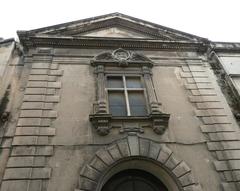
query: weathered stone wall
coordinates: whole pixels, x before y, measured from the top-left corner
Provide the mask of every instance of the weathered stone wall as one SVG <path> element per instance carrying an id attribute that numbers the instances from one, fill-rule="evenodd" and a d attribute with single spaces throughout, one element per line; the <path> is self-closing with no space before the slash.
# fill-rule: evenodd
<path id="1" fill-rule="evenodd" d="M 96 83 L 94 70 L 90 63 L 91 59 L 104 50 L 94 49 L 57 49 L 39 48 L 30 50 L 25 58 L 22 76 L 18 82 L 19 98 L 15 99 L 15 106 L 20 107 L 12 116 L 16 123 L 9 126 L 13 140 L 9 142 L 8 146 L 11 150 L 5 150 L 2 156 L 10 156 L 6 165 L 1 191 L 27 190 L 31 191 L 38 190 L 60 191 L 73 190 L 82 182 L 80 173 L 84 166 L 89 163 L 99 149 L 106 148 L 115 141 L 127 137 L 126 133 L 120 134 L 118 128 L 113 128 L 107 136 L 99 136 L 89 121 L 89 117 L 96 94 Z M 237 159 L 237 151 L 233 151 L 234 143 L 239 139 L 237 136 L 238 128 L 225 99 L 216 81 L 216 77 L 205 57 L 196 53 L 156 51 L 139 51 L 154 61 L 153 74 L 153 82 L 158 100 L 162 104 L 161 109 L 165 112 L 171 114 L 169 127 L 163 136 L 155 134 L 150 128 L 144 128 L 144 133 L 139 135 L 141 139 L 160 144 L 157 151 L 161 153 L 161 148 L 163 144 L 169 148 L 167 157 L 163 164 L 169 166 L 174 174 L 174 169 L 181 169 L 177 177 L 181 183 L 183 188 L 190 190 L 219 191 L 221 183 L 224 180 L 223 188 L 235 190 L 229 183 L 233 182 L 230 170 L 227 166 L 228 159 Z M 188 170 L 180 168 L 184 163 L 188 165 Z M 104 152 L 110 152 L 107 148 Z M 174 158 L 170 157 L 173 152 Z"/>

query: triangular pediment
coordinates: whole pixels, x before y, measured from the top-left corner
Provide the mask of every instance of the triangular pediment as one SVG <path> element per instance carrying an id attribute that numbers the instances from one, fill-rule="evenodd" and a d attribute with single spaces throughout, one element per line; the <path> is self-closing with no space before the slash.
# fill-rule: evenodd
<path id="1" fill-rule="evenodd" d="M 119 13 L 114 13 L 106 15 L 100 16 L 62 24 L 28 31 L 19 31 L 18 34 L 21 41 L 22 36 L 34 36 L 45 37 L 43 36 L 52 37 L 86 37 L 90 38 L 94 37 L 99 38 L 99 37 L 114 38 L 128 38 L 149 39 L 153 39 L 167 41 L 178 41 L 199 42 L 206 40 L 206 39 L 193 35 L 183 32 L 152 23 L 132 17 Z"/>
<path id="2" fill-rule="evenodd" d="M 84 33 L 80 33 L 79 36 L 97 37 L 105 37 L 122 38 L 154 38 L 151 36 L 147 35 L 137 32 L 122 28 L 118 27 L 111 27 L 109 28 L 97 30 L 92 31 Z M 77 36 L 79 35 L 74 35 Z"/>

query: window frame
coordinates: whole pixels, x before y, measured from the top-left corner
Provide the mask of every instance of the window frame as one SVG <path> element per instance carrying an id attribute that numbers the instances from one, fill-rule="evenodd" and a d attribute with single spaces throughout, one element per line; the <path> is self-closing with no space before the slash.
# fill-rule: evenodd
<path id="1" fill-rule="evenodd" d="M 143 117 L 148 115 L 149 113 L 149 109 L 148 105 L 149 105 L 146 88 L 145 85 L 144 80 L 142 75 L 138 74 L 119 73 L 117 74 L 106 74 L 105 77 L 105 89 L 106 95 L 108 102 L 108 108 L 110 113 L 109 98 L 109 91 L 119 91 L 124 92 L 124 98 L 126 107 L 127 115 L 115 116 L 112 117 Z M 132 115 L 129 101 L 129 92 L 138 92 L 136 91 L 142 92 L 142 94 L 144 97 L 145 106 L 146 114 L 144 115 Z M 110 77 L 121 77 L 122 79 L 123 84 L 123 88 L 111 88 L 107 87 L 108 79 Z M 127 85 L 127 77 L 139 77 L 142 88 L 128 88 Z"/>
<path id="2" fill-rule="evenodd" d="M 127 132 L 137 132 L 144 133 L 143 127 L 151 127 L 155 133 L 162 135 L 168 127 L 168 122 L 171 114 L 164 113 L 161 111 L 160 106 L 161 105 L 158 101 L 154 86 L 152 79 L 152 67 L 154 67 L 154 63 L 148 58 L 142 54 L 135 52 L 130 51 L 120 48 L 113 51 L 109 51 L 103 52 L 97 55 L 90 61 L 95 70 L 93 71 L 96 75 L 96 99 L 93 105 L 93 113 L 89 115 L 89 118 L 95 128 L 100 135 L 107 135 L 111 129 L 116 127 L 121 129 L 119 131 L 120 133 Z M 128 76 L 140 76 L 141 82 L 143 86 L 143 90 L 145 99 L 146 115 L 144 116 L 133 116 L 128 115 L 124 116 L 114 116 L 109 112 L 108 97 L 108 93 L 106 90 L 106 76 L 115 76 L 121 76 L 123 75 Z M 123 52 L 124 57 L 120 56 Z M 134 109 L 135 104 L 132 104 Z"/>

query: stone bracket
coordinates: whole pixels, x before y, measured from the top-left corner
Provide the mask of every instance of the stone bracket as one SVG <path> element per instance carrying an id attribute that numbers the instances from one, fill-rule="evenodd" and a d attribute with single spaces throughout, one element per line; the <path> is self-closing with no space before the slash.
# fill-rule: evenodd
<path id="1" fill-rule="evenodd" d="M 89 116 L 90 117 L 90 121 L 91 121 L 93 125 L 96 129 L 97 130 L 98 134 L 103 135 L 107 135 L 110 131 L 111 126 L 110 123 L 112 116 L 111 114 L 94 114 Z"/>

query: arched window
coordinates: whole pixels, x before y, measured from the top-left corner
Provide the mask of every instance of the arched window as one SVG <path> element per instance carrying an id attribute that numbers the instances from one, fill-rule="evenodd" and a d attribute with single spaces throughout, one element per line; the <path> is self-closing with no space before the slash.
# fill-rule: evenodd
<path id="1" fill-rule="evenodd" d="M 109 179 L 103 187 L 101 191 L 168 191 L 168 190 L 164 184 L 157 178 L 153 175 L 149 173 L 142 170 L 131 169 L 129 170 L 125 170 L 118 173 Z"/>

